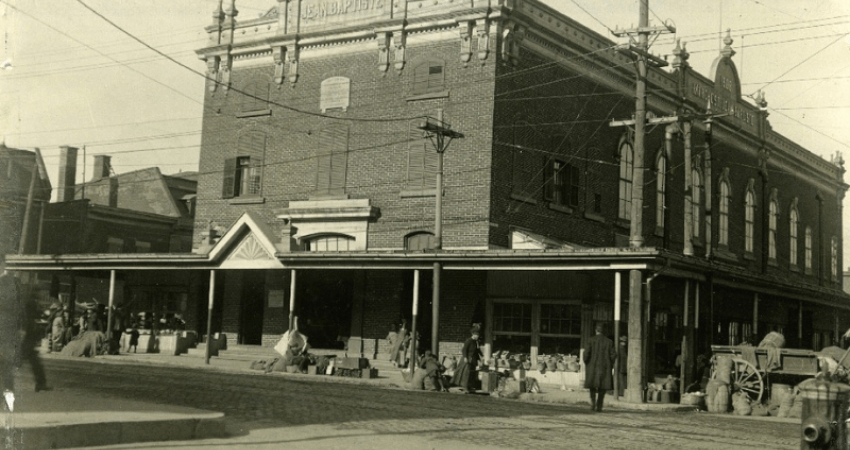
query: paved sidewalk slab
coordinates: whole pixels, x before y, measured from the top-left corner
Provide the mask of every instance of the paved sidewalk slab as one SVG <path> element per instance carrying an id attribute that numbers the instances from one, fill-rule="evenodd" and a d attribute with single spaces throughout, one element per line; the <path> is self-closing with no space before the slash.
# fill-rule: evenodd
<path id="1" fill-rule="evenodd" d="M 4 424 L 0 437 L 9 448 L 48 449 L 96 446 L 156 441 L 203 439 L 223 437 L 225 433 L 223 414 L 190 408 L 88 395 L 59 390 L 38 393 L 22 389 L 16 395 L 13 412 L 4 404 L 0 420 Z"/>

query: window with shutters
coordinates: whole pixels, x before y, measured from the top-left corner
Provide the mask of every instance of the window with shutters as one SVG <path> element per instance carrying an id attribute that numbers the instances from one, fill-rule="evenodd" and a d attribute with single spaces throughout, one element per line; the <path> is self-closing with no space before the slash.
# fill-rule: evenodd
<path id="1" fill-rule="evenodd" d="M 719 212 L 719 233 L 718 242 L 720 246 L 728 246 L 729 242 L 729 214 L 730 192 L 730 187 L 727 180 L 721 180 L 720 185 Z"/>
<path id="2" fill-rule="evenodd" d="M 633 148 L 630 142 L 624 139 L 620 144 L 619 153 L 620 162 L 619 175 L 619 205 L 618 218 L 625 220 L 630 220 L 631 216 L 632 192 L 633 166 Z"/>
<path id="3" fill-rule="evenodd" d="M 661 230 L 665 227 L 666 207 L 666 184 L 667 160 L 663 149 L 657 153 L 658 155 L 656 162 L 656 229 Z"/>
<path id="4" fill-rule="evenodd" d="M 775 199 L 771 199 L 769 203 L 768 232 L 768 257 L 771 262 L 775 264 L 777 255 L 776 250 L 776 235 L 777 227 L 778 203 Z"/>
<path id="5" fill-rule="evenodd" d="M 258 197 L 262 195 L 262 181 L 266 143 L 266 133 L 258 131 L 251 131 L 240 136 L 237 145 L 237 153 L 236 157 L 225 160 L 222 196 L 223 198 L 246 197 Z"/>
<path id="6" fill-rule="evenodd" d="M 545 171 L 545 199 L 555 204 L 573 207 L 577 207 L 579 198 L 579 167 L 557 160 L 548 160 L 544 169 Z"/>
<path id="7" fill-rule="evenodd" d="M 702 212 L 702 180 L 701 173 L 697 170 L 692 170 L 692 196 L 691 200 L 692 214 L 693 239 L 699 242 L 701 234 Z"/>
<path id="8" fill-rule="evenodd" d="M 316 153 L 316 177 L 315 194 L 320 196 L 329 195 L 343 195 L 345 191 L 349 137 L 349 125 L 341 125 L 323 129 L 319 132 Z"/>
<path id="9" fill-rule="evenodd" d="M 415 66 L 412 72 L 413 76 L 413 80 L 411 93 L 415 95 L 420 94 L 431 93 L 445 90 L 445 81 L 444 64 L 442 61 L 430 60 L 421 63 Z"/>
<path id="10" fill-rule="evenodd" d="M 431 142 L 425 135 L 423 131 L 417 128 L 420 126 L 420 120 L 416 120 L 409 123 L 409 131 L 407 163 L 406 186 L 407 189 L 417 191 L 436 189 L 436 184 L 437 162 L 438 156 Z"/>
<path id="11" fill-rule="evenodd" d="M 812 268 L 812 229 L 808 225 L 805 229 L 805 253 L 804 257 L 805 263 L 805 270 L 807 274 L 811 274 Z"/>
<path id="12" fill-rule="evenodd" d="M 239 93 L 240 109 L 241 112 L 240 117 L 249 116 L 260 114 L 269 114 L 269 94 L 270 83 L 266 80 L 262 78 L 255 78 L 250 80 L 242 86 Z"/>

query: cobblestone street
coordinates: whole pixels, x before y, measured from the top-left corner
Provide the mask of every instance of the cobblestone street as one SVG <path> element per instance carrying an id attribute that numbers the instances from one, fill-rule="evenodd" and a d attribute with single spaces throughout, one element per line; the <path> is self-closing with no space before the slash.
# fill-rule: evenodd
<path id="1" fill-rule="evenodd" d="M 222 372 L 189 368 L 46 358 L 48 377 L 56 389 L 77 391 L 100 397 L 115 397 L 186 406 L 225 413 L 230 438 L 222 440 L 141 444 L 132 446 L 115 446 L 109 448 L 277 448 L 298 442 L 313 448 L 385 448 L 392 446 L 411 448 L 510 448 L 537 449 L 576 448 L 632 449 L 733 449 L 737 448 L 790 449 L 799 447 L 798 426 L 753 418 L 740 419 L 697 412 L 681 413 L 636 412 L 610 409 L 602 413 L 593 413 L 577 406 L 550 405 L 492 398 L 488 396 L 418 392 L 348 383 L 318 381 L 274 374 Z"/>

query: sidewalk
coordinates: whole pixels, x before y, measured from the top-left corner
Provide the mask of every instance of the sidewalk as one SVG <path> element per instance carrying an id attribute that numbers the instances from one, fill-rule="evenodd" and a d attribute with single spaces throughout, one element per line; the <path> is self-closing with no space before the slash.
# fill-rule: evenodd
<path id="1" fill-rule="evenodd" d="M 224 436 L 223 414 L 188 408 L 126 400 L 104 398 L 59 390 L 34 393 L 29 383 L 19 383 L 20 388 L 16 394 L 11 412 L 5 402 L 0 419 L 3 423 L 2 437 L 3 448 L 47 449 L 175 440 L 204 439 Z"/>

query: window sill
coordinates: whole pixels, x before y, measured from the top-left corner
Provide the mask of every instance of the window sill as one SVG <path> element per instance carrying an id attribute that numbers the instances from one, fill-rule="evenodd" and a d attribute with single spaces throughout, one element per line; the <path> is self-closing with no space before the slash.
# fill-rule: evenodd
<path id="1" fill-rule="evenodd" d="M 244 118 L 262 116 L 271 116 L 271 109 L 264 109 L 266 110 L 245 111 L 237 113 L 236 116 L 238 118 Z"/>
<path id="2" fill-rule="evenodd" d="M 265 203 L 265 198 L 258 196 L 252 196 L 248 197 L 235 197 L 228 200 L 229 205 L 252 204 L 260 204 Z"/>
<path id="3" fill-rule="evenodd" d="M 614 221 L 614 225 L 620 228 L 629 229 L 630 229 L 630 220 L 626 219 L 619 218 Z"/>
<path id="4" fill-rule="evenodd" d="M 768 265 L 774 267 L 778 267 L 778 263 L 776 259 L 777 258 L 769 258 L 768 261 Z"/>
<path id="5" fill-rule="evenodd" d="M 556 203 L 549 203 L 548 208 L 552 210 L 568 214 L 573 214 L 574 212 L 573 208 L 569 207 L 569 206 Z"/>
<path id="6" fill-rule="evenodd" d="M 606 222 L 605 221 L 605 218 L 598 214 L 587 212 L 584 214 L 584 218 L 602 223 Z"/>
<path id="7" fill-rule="evenodd" d="M 654 231 L 654 235 L 657 237 L 664 237 L 664 227 L 658 226 L 657 226 Z"/>
<path id="8" fill-rule="evenodd" d="M 411 101 L 415 101 L 435 99 L 448 98 L 451 91 L 446 90 L 442 91 L 426 93 L 416 95 L 406 98 L 406 101 L 410 102 Z"/>
<path id="9" fill-rule="evenodd" d="M 722 245 L 715 250 L 714 254 L 716 258 L 722 261 L 734 263 L 738 263 L 738 256 L 728 250 L 728 248 L 726 245 Z"/>
<path id="10" fill-rule="evenodd" d="M 436 197 L 437 189 L 435 188 L 433 189 L 412 189 L 402 190 L 399 194 L 401 198 L 406 198 L 429 197 Z"/>
<path id="11" fill-rule="evenodd" d="M 796 264 L 793 264 L 789 265 L 789 271 L 794 272 L 798 272 L 800 271 L 798 266 Z"/>
<path id="12" fill-rule="evenodd" d="M 694 237 L 693 239 L 692 237 L 692 245 L 695 247 L 703 248 L 705 245 L 702 239 L 698 237 Z"/>
<path id="13" fill-rule="evenodd" d="M 805 271 L 805 275 L 809 275 L 809 276 L 813 275 L 813 272 L 811 268 L 806 268 Z"/>
<path id="14" fill-rule="evenodd" d="M 529 195 L 523 194 L 512 193 L 510 196 L 511 199 L 534 205 L 536 205 L 537 201 Z"/>
<path id="15" fill-rule="evenodd" d="M 751 252 L 745 252 L 744 256 L 743 254 L 743 259 L 750 261 L 755 261 L 755 257 L 753 253 Z"/>

